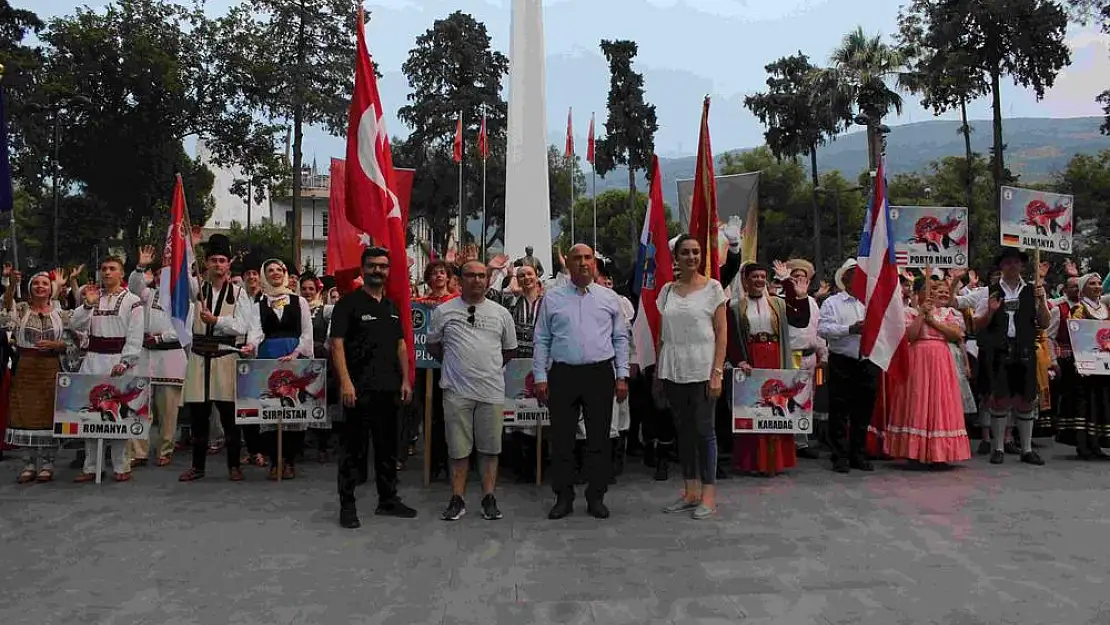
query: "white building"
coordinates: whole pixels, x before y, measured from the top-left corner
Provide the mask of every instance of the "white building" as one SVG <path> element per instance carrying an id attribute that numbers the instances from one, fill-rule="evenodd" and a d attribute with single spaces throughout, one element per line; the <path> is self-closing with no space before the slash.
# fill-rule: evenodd
<path id="1" fill-rule="evenodd" d="M 300 204 L 302 213 L 301 244 L 301 254 L 302 264 L 306 266 L 311 265 L 318 275 L 323 274 L 326 268 L 327 254 L 328 213 L 330 194 L 330 175 L 318 173 L 315 163 L 310 167 L 303 167 L 301 174 Z M 269 216 L 275 224 L 286 227 L 292 236 L 294 219 L 291 194 L 271 198 Z"/>
<path id="2" fill-rule="evenodd" d="M 270 217 L 270 200 L 267 192 L 261 202 L 255 202 L 252 196 L 250 204 L 230 191 L 235 181 L 244 177 L 239 167 L 224 168 L 213 163 L 212 154 L 202 139 L 197 139 L 196 156 L 215 176 L 211 196 L 214 203 L 214 209 L 212 215 L 204 225 L 202 230 L 204 239 L 215 233 L 227 234 L 234 220 L 244 227 L 250 222 L 255 223 Z"/>

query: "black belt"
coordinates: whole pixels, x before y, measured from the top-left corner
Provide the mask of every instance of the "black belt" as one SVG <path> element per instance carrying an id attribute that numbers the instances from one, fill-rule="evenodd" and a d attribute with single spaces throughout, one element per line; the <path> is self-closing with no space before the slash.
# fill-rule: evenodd
<path id="1" fill-rule="evenodd" d="M 816 354 L 816 349 L 812 348 L 804 348 L 806 349 L 792 350 L 797 353 L 800 353 L 802 357 L 807 357 Z"/>
<path id="2" fill-rule="evenodd" d="M 216 358 L 236 354 L 238 350 L 220 349 L 225 346 L 236 347 L 237 337 L 216 337 L 202 336 L 200 337 L 194 337 L 192 345 L 192 352 L 197 355 L 209 358 Z"/>
<path id="3" fill-rule="evenodd" d="M 749 343 L 777 343 L 779 340 L 779 335 L 770 333 L 760 332 L 760 333 L 749 334 Z"/>
<path id="4" fill-rule="evenodd" d="M 102 337 L 90 336 L 88 343 L 87 352 L 103 354 L 121 354 L 126 342 L 126 337 Z"/>
<path id="5" fill-rule="evenodd" d="M 173 341 L 161 342 L 152 336 L 144 336 L 143 346 L 145 349 L 153 351 L 166 351 L 170 350 L 181 349 L 182 347 L 179 341 L 175 340 Z"/>
<path id="6" fill-rule="evenodd" d="M 611 366 L 614 359 L 611 359 L 589 363 L 574 364 L 557 361 L 553 363 L 553 366 L 562 366 L 586 368 L 590 367 Z"/>

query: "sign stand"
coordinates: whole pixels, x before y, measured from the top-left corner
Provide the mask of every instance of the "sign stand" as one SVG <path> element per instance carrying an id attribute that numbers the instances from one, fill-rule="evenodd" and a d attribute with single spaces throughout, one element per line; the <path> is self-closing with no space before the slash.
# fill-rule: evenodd
<path id="1" fill-rule="evenodd" d="M 277 473 L 277 482 L 281 484 L 284 471 L 283 461 L 284 463 L 283 452 L 283 424 L 282 411 L 279 415 L 277 424 L 276 445 L 276 453 L 277 457 L 276 461 Z"/>
<path id="2" fill-rule="evenodd" d="M 542 437 L 543 427 L 542 418 L 537 420 L 536 437 L 536 485 L 537 487 L 542 485 L 542 461 L 543 441 Z"/>
<path id="3" fill-rule="evenodd" d="M 104 439 L 100 437 L 97 441 L 97 446 L 96 471 L 95 484 L 102 484 L 103 461 L 104 455 Z M 122 461 L 126 461 L 126 457 L 120 460 Z"/>
<path id="4" fill-rule="evenodd" d="M 423 478 L 423 483 L 425 487 L 429 486 L 431 478 L 431 439 L 432 421 L 433 371 L 425 368 L 424 416 L 424 437 Z"/>

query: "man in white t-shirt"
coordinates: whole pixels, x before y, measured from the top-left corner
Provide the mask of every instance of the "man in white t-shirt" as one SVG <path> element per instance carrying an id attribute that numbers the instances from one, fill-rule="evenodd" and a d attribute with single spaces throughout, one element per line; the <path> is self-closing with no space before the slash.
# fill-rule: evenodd
<path id="1" fill-rule="evenodd" d="M 443 363 L 441 383 L 451 475 L 452 497 L 441 518 L 454 522 L 466 513 L 464 495 L 471 453 L 475 448 L 482 458 L 483 518 L 493 520 L 502 518 L 494 494 L 503 428 L 503 407 L 505 396 L 503 366 L 515 353 L 517 342 L 514 320 L 508 310 L 485 297 L 488 287 L 487 268 L 481 262 L 471 261 L 463 265 L 460 278 L 461 296 L 441 304 L 433 312 L 427 337 L 428 351 Z"/>

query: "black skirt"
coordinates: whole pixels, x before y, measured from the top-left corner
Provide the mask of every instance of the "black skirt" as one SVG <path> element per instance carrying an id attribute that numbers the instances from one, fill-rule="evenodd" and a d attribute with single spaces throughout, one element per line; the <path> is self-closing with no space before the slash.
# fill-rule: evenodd
<path id="1" fill-rule="evenodd" d="M 1078 376 L 1074 394 L 1073 411 L 1074 418 L 1070 422 L 1071 430 L 1058 432 L 1056 439 L 1059 443 L 1073 446 L 1077 445 L 1079 432 L 1086 432 L 1088 447 L 1110 447 L 1110 376 Z"/>

